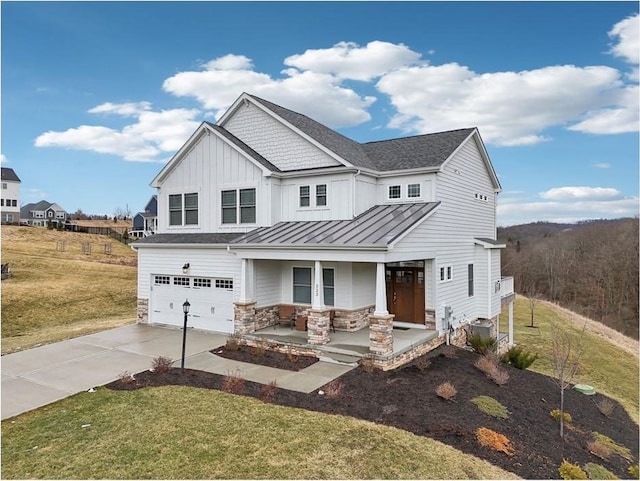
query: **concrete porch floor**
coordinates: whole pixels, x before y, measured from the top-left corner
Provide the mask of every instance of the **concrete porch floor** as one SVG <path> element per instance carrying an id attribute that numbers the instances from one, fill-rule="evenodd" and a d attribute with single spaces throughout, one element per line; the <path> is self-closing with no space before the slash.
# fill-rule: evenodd
<path id="1" fill-rule="evenodd" d="M 330 332 L 330 342 L 324 345 L 307 345 L 307 331 L 298 331 L 282 324 L 261 329 L 249 335 L 258 339 L 267 340 L 280 343 L 309 347 L 328 354 L 332 353 L 360 358 L 369 353 L 369 329 L 365 327 L 357 331 L 349 332 L 342 331 Z M 414 346 L 421 345 L 439 336 L 436 330 L 412 328 L 393 328 L 393 353 L 389 356 L 393 357 L 402 353 Z"/>

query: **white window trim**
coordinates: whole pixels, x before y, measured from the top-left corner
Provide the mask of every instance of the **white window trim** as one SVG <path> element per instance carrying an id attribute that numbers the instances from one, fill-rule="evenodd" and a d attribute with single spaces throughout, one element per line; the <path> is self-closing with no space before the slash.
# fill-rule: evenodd
<path id="1" fill-rule="evenodd" d="M 402 200 L 402 184 L 390 184 L 388 185 L 387 186 L 387 199 L 391 201 L 398 201 Z M 399 196 L 397 197 L 391 197 L 391 188 L 394 187 L 398 187 L 399 189 Z"/>
<path id="2" fill-rule="evenodd" d="M 473 298 L 475 297 L 476 287 L 476 273 L 475 264 L 473 263 L 468 263 L 467 266 L 467 297 L 469 298 Z M 473 285 L 472 283 L 473 290 L 473 294 L 469 295 L 469 266 L 472 266 L 473 276 L 472 281 L 473 279 Z"/>
<path id="3" fill-rule="evenodd" d="M 313 292 L 314 272 L 314 268 L 311 266 L 292 266 L 291 271 L 291 296 L 292 304 L 305 305 L 310 305 L 313 301 Z M 310 290 L 310 302 L 306 303 L 295 300 L 295 278 L 294 273 L 295 269 L 308 269 L 310 272 L 310 282 L 309 286 Z"/>
<path id="4" fill-rule="evenodd" d="M 329 182 L 321 182 L 316 184 L 297 184 L 297 211 L 320 210 L 330 210 L 330 205 Z M 309 187 L 309 206 L 301 206 L 300 203 L 301 198 L 300 193 L 300 187 Z M 317 205 L 317 199 L 318 195 L 317 190 L 318 186 L 322 185 L 326 186 L 325 187 L 325 205 Z"/>
<path id="5" fill-rule="evenodd" d="M 224 228 L 242 226 L 256 226 L 258 223 L 258 205 L 259 201 L 258 196 L 259 190 L 256 184 L 248 185 L 243 185 L 239 186 L 235 184 L 231 186 L 223 186 L 218 189 L 217 199 L 220 201 L 216 204 L 218 206 L 219 226 L 220 228 Z M 241 223 L 240 220 L 240 190 L 255 189 L 255 222 L 251 223 Z M 223 223 L 222 210 L 222 192 L 227 191 L 236 191 L 236 222 L 232 223 Z"/>
<path id="6" fill-rule="evenodd" d="M 438 274 L 438 283 L 444 283 L 451 282 L 453 279 L 453 264 L 443 264 L 438 267 L 437 276 Z M 443 277 L 443 272 L 444 274 L 444 280 Z"/>
<path id="7" fill-rule="evenodd" d="M 171 191 L 166 193 L 166 202 L 167 228 L 170 229 L 192 228 L 200 226 L 202 217 L 201 206 L 201 193 L 199 189 L 185 189 L 177 191 Z M 185 195 L 189 194 L 197 194 L 198 198 L 198 204 L 197 208 L 198 214 L 198 224 L 186 224 L 186 214 Z M 181 224 L 170 224 L 170 204 L 169 197 L 173 195 L 181 195 Z"/>

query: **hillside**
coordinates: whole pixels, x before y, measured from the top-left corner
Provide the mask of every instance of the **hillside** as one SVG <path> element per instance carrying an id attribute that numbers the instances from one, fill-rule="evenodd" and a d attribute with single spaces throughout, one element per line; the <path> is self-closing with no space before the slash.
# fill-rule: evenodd
<path id="1" fill-rule="evenodd" d="M 2 263 L 9 263 L 13 277 L 2 281 L 2 354 L 101 330 L 131 322 L 135 319 L 137 254 L 131 248 L 104 236 L 65 232 L 30 227 L 2 226 Z"/>
<path id="2" fill-rule="evenodd" d="M 637 217 L 612 220 L 599 220 L 573 224 L 556 224 L 540 222 L 498 229 L 498 238 L 508 245 L 502 252 L 502 275 L 513 276 L 516 293 L 553 302 L 604 324 L 634 339 L 638 339 L 639 317 L 639 225 Z"/>

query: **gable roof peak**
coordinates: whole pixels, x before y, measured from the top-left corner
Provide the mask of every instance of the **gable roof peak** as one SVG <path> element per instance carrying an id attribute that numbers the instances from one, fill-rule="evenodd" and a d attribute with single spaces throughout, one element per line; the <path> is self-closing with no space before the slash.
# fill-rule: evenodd
<path id="1" fill-rule="evenodd" d="M 2 167 L 1 168 L 1 180 L 6 181 L 10 181 L 21 182 L 21 181 L 15 172 L 12 168 Z"/>

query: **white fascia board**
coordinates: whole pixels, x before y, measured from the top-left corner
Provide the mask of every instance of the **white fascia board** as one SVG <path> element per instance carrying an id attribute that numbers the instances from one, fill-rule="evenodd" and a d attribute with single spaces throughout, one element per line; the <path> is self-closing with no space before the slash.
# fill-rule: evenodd
<path id="1" fill-rule="evenodd" d="M 494 193 L 498 193 L 502 191 L 502 189 L 485 147 L 477 128 L 474 128 L 471 133 L 452 153 L 441 165 L 438 170 L 442 172 L 445 166 L 463 147 L 471 138 L 473 138 L 479 150 L 484 163 L 494 186 Z"/>
<path id="2" fill-rule="evenodd" d="M 269 109 L 253 99 L 244 92 L 225 113 L 218 122 L 218 125 L 223 126 L 226 121 L 230 118 L 243 102 L 247 101 L 281 123 L 294 132 L 340 163 L 347 167 L 354 167 L 354 165 L 344 159 L 293 125 Z"/>
<path id="3" fill-rule="evenodd" d="M 478 239 L 474 239 L 474 243 L 483 247 L 486 249 L 499 249 L 506 248 L 506 244 L 503 243 L 499 244 L 493 244 L 482 241 Z"/>
<path id="4" fill-rule="evenodd" d="M 433 214 L 437 211 L 441 204 L 439 203 L 425 215 L 411 226 L 389 245 L 389 249 L 393 249 L 395 246 L 415 229 L 419 226 Z"/>
<path id="5" fill-rule="evenodd" d="M 141 249 L 145 248 L 158 249 L 178 249 L 182 248 L 197 249 L 222 249 L 226 250 L 228 245 L 226 244 L 217 244 L 195 243 L 171 243 L 155 244 L 137 243 L 133 243 L 129 246 L 134 249 Z"/>
<path id="6" fill-rule="evenodd" d="M 378 172 L 372 171 L 372 173 L 378 177 L 382 178 L 387 177 L 393 177 L 401 175 L 423 174 L 426 173 L 436 173 L 441 170 L 439 166 L 437 167 L 424 167 L 409 169 Z"/>
<path id="7" fill-rule="evenodd" d="M 231 253 L 236 254 L 239 258 L 269 260 L 309 260 L 351 262 L 385 262 L 386 252 L 386 247 L 374 249 L 311 249 L 301 249 L 291 250 L 290 248 L 274 249 L 261 249 L 257 248 L 237 249 L 230 250 Z"/>

